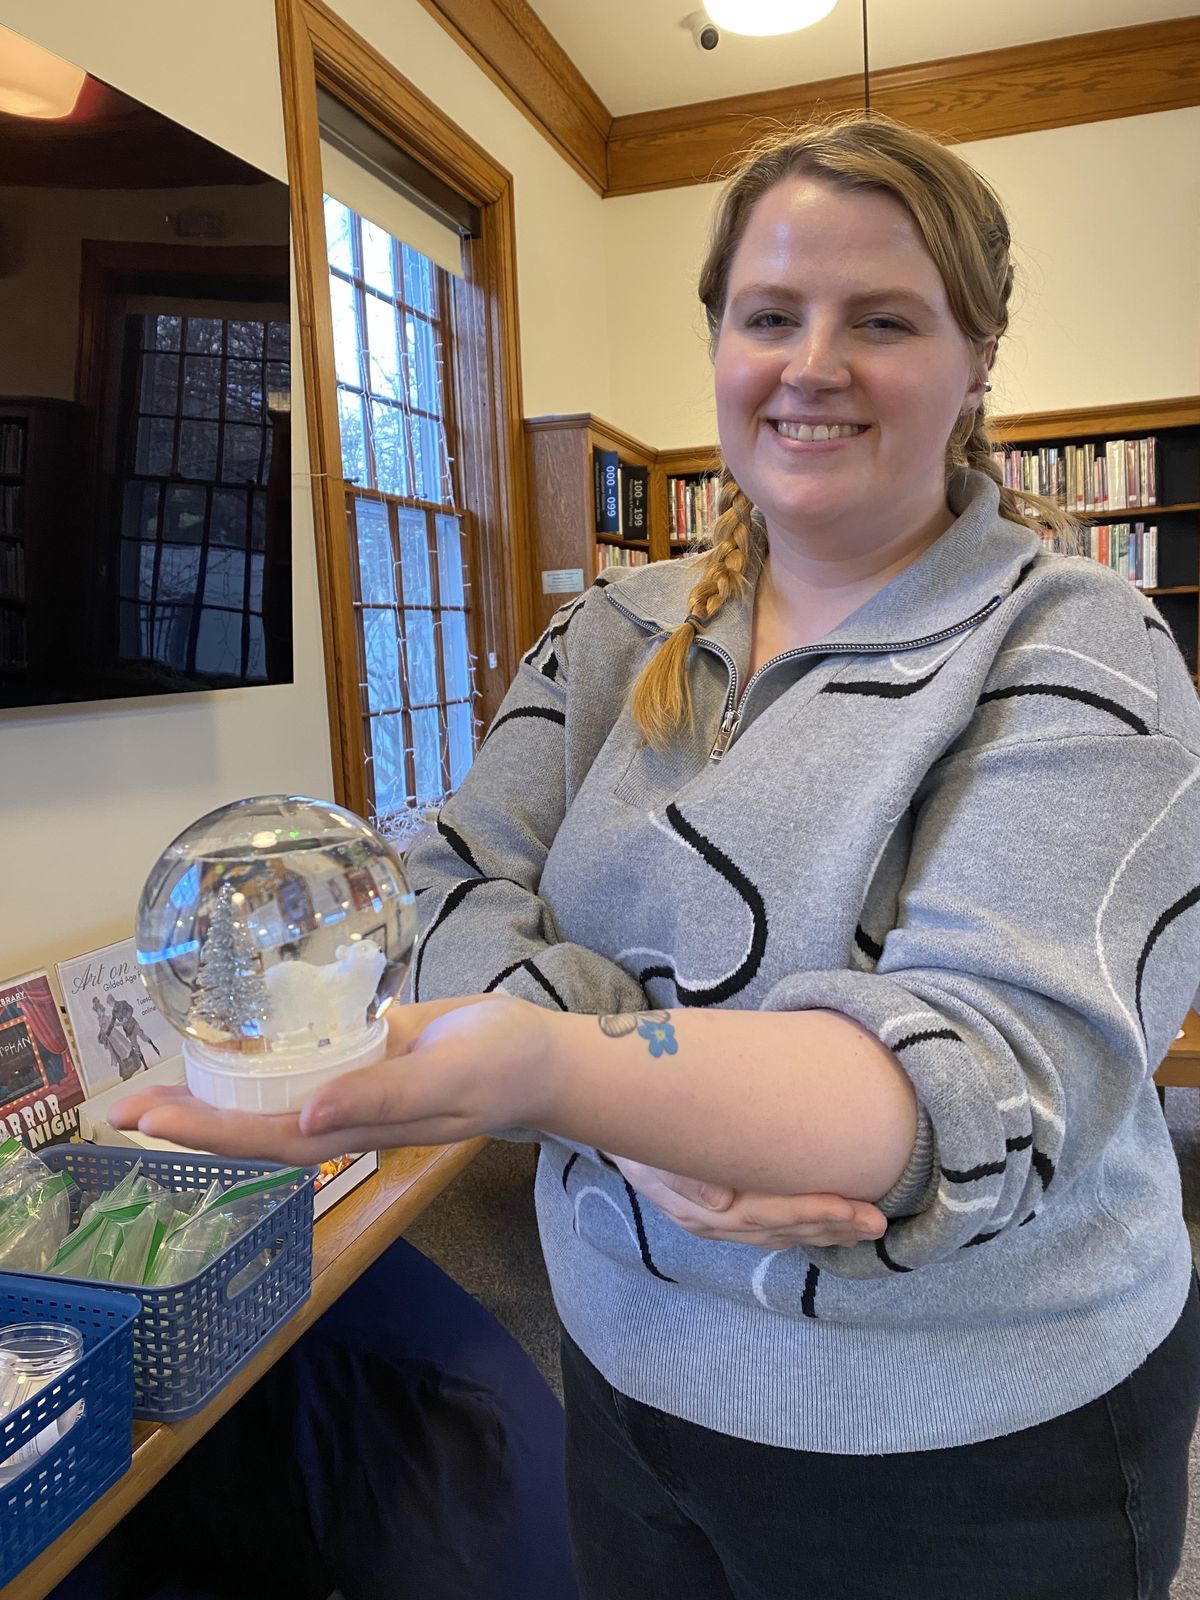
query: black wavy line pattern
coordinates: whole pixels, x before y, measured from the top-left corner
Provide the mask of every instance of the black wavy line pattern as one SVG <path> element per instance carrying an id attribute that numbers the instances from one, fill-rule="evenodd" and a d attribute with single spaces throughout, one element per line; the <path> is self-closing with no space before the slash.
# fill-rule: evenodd
<path id="1" fill-rule="evenodd" d="M 546 720 L 559 724 L 565 728 L 565 713 L 555 708 L 530 706 L 515 708 L 505 713 L 494 722 L 484 740 L 492 738 L 499 728 L 512 720 L 527 718 Z"/>
<path id="2" fill-rule="evenodd" d="M 1149 735 L 1150 727 L 1133 712 L 1113 700 L 1073 686 L 1049 684 L 1014 685 L 1004 689 L 989 692 L 979 697 L 979 705 L 1016 697 L 1042 695 L 1073 700 L 1109 714 L 1128 725 L 1141 735 Z"/>
<path id="3" fill-rule="evenodd" d="M 859 949 L 873 961 L 878 962 L 882 954 L 883 948 L 881 944 L 877 944 L 864 930 L 861 925 L 857 925 L 855 931 L 855 942 Z"/>
<path id="4" fill-rule="evenodd" d="M 518 970 L 525 970 L 561 1011 L 566 1012 L 569 1008 L 552 984 L 536 967 L 531 958 L 522 958 L 512 963 L 494 976 L 484 988 L 482 993 L 492 993 L 509 977 Z"/>
<path id="5" fill-rule="evenodd" d="M 886 1249 L 885 1238 L 881 1237 L 875 1241 L 875 1248 L 877 1256 L 884 1265 L 891 1271 L 897 1273 L 906 1273 L 914 1270 L 898 1263 L 893 1260 Z"/>
<path id="6" fill-rule="evenodd" d="M 701 988 L 690 988 L 681 984 L 672 965 L 644 968 L 638 977 L 643 987 L 650 978 L 668 978 L 674 985 L 681 1006 L 705 1006 L 721 1004 L 748 986 L 759 969 L 766 949 L 768 928 L 765 904 L 761 892 L 735 864 L 709 840 L 685 820 L 673 801 L 666 808 L 665 815 L 668 822 L 684 841 L 693 847 L 705 862 L 731 886 L 747 906 L 752 918 L 752 937 L 747 957 L 736 971 L 719 983 Z"/>
<path id="7" fill-rule="evenodd" d="M 672 1283 L 676 1281 L 658 1269 L 652 1258 L 641 1211 L 636 1192 L 622 1173 L 621 1180 L 625 1189 L 644 1267 L 663 1282 Z M 564 1193 L 568 1193 L 568 1178 L 579 1156 L 579 1152 L 573 1152 L 564 1167 L 561 1179 Z M 619 1172 L 614 1162 L 598 1149 L 597 1158 L 610 1169 Z"/>
<path id="8" fill-rule="evenodd" d="M 420 945 L 413 973 L 413 1002 L 419 1001 L 419 982 L 425 954 L 429 941 L 438 928 L 443 924 L 470 892 L 482 886 L 488 880 L 481 878 L 473 880 L 464 880 L 454 886 L 447 896 Z"/>
<path id="9" fill-rule="evenodd" d="M 1196 885 L 1159 916 L 1148 937 L 1137 962 L 1135 995 L 1138 1018 L 1144 1037 L 1145 1029 L 1142 1007 L 1142 994 L 1145 969 L 1150 955 L 1155 945 L 1168 926 L 1200 902 L 1200 885 Z"/>
<path id="10" fill-rule="evenodd" d="M 1174 635 L 1166 624 L 1157 618 L 1147 616 L 1143 619 L 1147 630 L 1159 631 L 1164 634 L 1174 643 L 1175 639 Z"/>
<path id="11" fill-rule="evenodd" d="M 820 693 L 854 695 L 895 699 L 908 697 L 921 691 L 935 679 L 945 666 L 944 661 L 922 678 L 900 683 L 877 680 L 862 680 L 833 682 L 824 686 Z"/>
<path id="12" fill-rule="evenodd" d="M 810 1263 L 805 1279 L 801 1299 L 801 1311 L 804 1316 L 816 1319 L 815 1300 L 816 1290 L 821 1270 L 814 1264 Z"/>
<path id="13" fill-rule="evenodd" d="M 940 1167 L 941 1175 L 950 1182 L 959 1183 L 969 1183 L 977 1181 L 983 1177 L 1001 1174 L 1006 1170 L 1007 1157 L 1002 1161 L 983 1164 L 970 1169 L 957 1170 Z M 1006 1152 L 1011 1153 L 1028 1148 L 1032 1145 L 1032 1135 L 1029 1134 L 1006 1139 Z"/>
<path id="14" fill-rule="evenodd" d="M 437 831 L 447 842 L 464 863 L 480 876 L 484 876 L 470 849 L 461 835 L 447 823 L 439 812 L 436 821 Z"/>

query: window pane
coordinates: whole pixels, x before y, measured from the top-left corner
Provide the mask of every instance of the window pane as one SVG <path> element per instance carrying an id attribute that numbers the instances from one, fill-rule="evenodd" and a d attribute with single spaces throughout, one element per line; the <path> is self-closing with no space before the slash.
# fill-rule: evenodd
<path id="1" fill-rule="evenodd" d="M 252 554 L 251 559 L 249 605 L 252 612 L 261 614 L 263 602 L 264 560 L 262 556 Z"/>
<path id="2" fill-rule="evenodd" d="M 413 416 L 410 420 L 414 456 L 415 480 L 414 497 L 442 503 L 447 502 L 448 496 L 444 467 L 443 432 L 441 423 L 428 418 Z"/>
<path id="3" fill-rule="evenodd" d="M 410 358 L 408 370 L 410 403 L 423 410 L 437 414 L 441 413 L 437 343 L 433 325 L 420 318 L 409 316 L 406 320 L 406 339 Z"/>
<path id="4" fill-rule="evenodd" d="M 201 553 L 199 547 L 176 546 L 164 546 L 161 548 L 157 597 L 161 600 L 186 602 L 195 596 L 199 580 Z"/>
<path id="5" fill-rule="evenodd" d="M 221 362 L 213 357 L 189 355 L 183 359 L 183 388 L 180 409 L 184 416 L 214 418 L 219 415 L 221 396 Z"/>
<path id="6" fill-rule="evenodd" d="M 243 673 L 246 682 L 266 682 L 265 653 L 265 635 L 261 616 L 250 616 L 249 627 L 248 654 Z"/>
<path id="7" fill-rule="evenodd" d="M 438 700 L 437 671 L 434 637 L 434 620 L 431 612 L 406 610 L 404 614 L 405 649 L 408 671 L 409 704 L 415 707 Z"/>
<path id="8" fill-rule="evenodd" d="M 201 611 L 195 658 L 196 670 L 203 673 L 240 676 L 242 664 L 242 615 L 205 609 Z"/>
<path id="9" fill-rule="evenodd" d="M 228 425 L 224 430 L 222 477 L 226 482 L 257 482 L 260 474 L 260 463 L 263 451 L 263 434 L 260 428 L 241 425 Z"/>
<path id="10" fill-rule="evenodd" d="M 370 719 L 371 749 L 376 809 L 379 814 L 402 809 L 407 798 L 404 765 L 403 728 L 401 714 L 397 713 Z"/>
<path id="11" fill-rule="evenodd" d="M 272 359 L 287 361 L 290 356 L 290 326 L 288 322 L 274 321 L 267 326 L 267 355 Z"/>
<path id="12" fill-rule="evenodd" d="M 343 477 L 348 482 L 368 486 L 362 406 L 360 395 L 340 389 L 338 397 Z"/>
<path id="13" fill-rule="evenodd" d="M 174 423 L 171 419 L 141 418 L 138 424 L 135 470 L 141 474 L 152 476 L 169 476 L 172 470 L 174 442 Z"/>
<path id="14" fill-rule="evenodd" d="M 218 424 L 210 422 L 184 421 L 180 424 L 179 466 L 180 475 L 184 477 L 213 480 L 217 475 L 216 461 L 218 436 Z"/>
<path id="15" fill-rule="evenodd" d="M 205 572 L 204 601 L 206 605 L 242 609 L 245 583 L 245 555 L 243 551 L 225 548 L 209 549 Z"/>
<path id="16" fill-rule="evenodd" d="M 126 537 L 156 539 L 159 522 L 159 502 L 164 486 L 157 484 L 140 484 L 135 481 L 127 481 L 125 488 L 123 530 Z"/>
<path id="17" fill-rule="evenodd" d="M 149 600 L 153 598 L 153 583 L 155 547 L 127 539 L 121 541 L 121 566 L 120 593 L 123 598 Z"/>
<path id="18" fill-rule="evenodd" d="M 399 537 L 401 556 L 402 585 L 406 602 L 413 605 L 427 605 L 432 603 L 429 554 L 425 513 L 409 509 L 401 509 L 399 513 Z"/>
<path id="19" fill-rule="evenodd" d="M 407 245 L 402 245 L 405 298 L 409 304 L 432 315 L 435 309 L 434 290 L 434 266 L 430 260 Z"/>
<path id="20" fill-rule="evenodd" d="M 353 269 L 351 234 L 351 214 L 345 206 L 326 194 L 324 198 L 324 217 L 328 260 L 330 264 L 349 274 Z"/>
<path id="21" fill-rule="evenodd" d="M 243 360 L 231 360 L 227 363 L 226 376 L 226 418 L 233 420 L 262 422 L 264 410 L 264 397 L 262 387 L 262 367 L 257 361 Z"/>
<path id="22" fill-rule="evenodd" d="M 352 284 L 341 278 L 330 274 L 330 290 L 335 356 L 336 375 L 339 383 L 360 387 L 362 383 L 359 336 L 356 303 L 356 292 Z"/>
<path id="23" fill-rule="evenodd" d="M 159 350 L 180 350 L 182 321 L 178 315 L 160 315 L 153 319 L 156 325 L 154 343 Z"/>
<path id="24" fill-rule="evenodd" d="M 474 752 L 472 707 L 468 704 L 450 705 L 447 716 L 451 777 L 451 788 L 458 788 L 471 764 Z"/>
<path id="25" fill-rule="evenodd" d="M 197 317 L 184 317 L 185 332 L 184 339 L 185 347 L 188 351 L 212 354 L 221 354 L 224 325 L 222 319 Z"/>
<path id="26" fill-rule="evenodd" d="M 392 257 L 392 237 L 365 217 L 361 222 L 363 245 L 363 276 L 367 283 L 390 297 L 395 296 L 395 286 Z"/>
<path id="27" fill-rule="evenodd" d="M 393 610 L 368 609 L 362 612 L 363 636 L 369 710 L 375 711 L 399 707 L 404 701 L 400 677 L 400 655 L 396 627 L 396 615 Z"/>
<path id="28" fill-rule="evenodd" d="M 176 408 L 178 387 L 179 359 L 174 353 L 143 358 L 141 405 L 141 411 L 172 415 Z"/>
<path id="29" fill-rule="evenodd" d="M 443 666 L 447 699 L 466 699 L 470 692 L 470 672 L 465 614 L 457 611 L 442 613 L 441 630 L 443 657 Z"/>
<path id="30" fill-rule="evenodd" d="M 441 603 L 446 606 L 461 606 L 465 605 L 462 538 L 459 519 L 442 514 L 435 517 L 438 560 L 438 578 Z"/>
<path id="31" fill-rule="evenodd" d="M 206 494 L 203 489 L 171 484 L 165 486 L 162 522 L 162 538 L 173 543 L 199 543 L 203 541 L 206 517 Z"/>
<path id="32" fill-rule="evenodd" d="M 369 351 L 369 387 L 373 393 L 396 400 L 402 399 L 402 394 L 397 339 L 397 320 L 394 305 L 369 294 L 366 298 L 367 332 Z"/>
<path id="33" fill-rule="evenodd" d="M 402 416 L 398 408 L 385 402 L 371 400 L 370 412 L 375 458 L 376 486 L 384 492 L 401 496 L 409 496 L 406 446 Z"/>
<path id="34" fill-rule="evenodd" d="M 445 790 L 442 768 L 438 709 L 434 707 L 426 710 L 416 710 L 412 713 L 417 799 L 422 801 L 440 799 Z"/>
<path id="35" fill-rule="evenodd" d="M 378 502 L 359 498 L 354 503 L 355 523 L 357 531 L 360 584 L 360 597 L 365 604 L 396 605 L 394 561 L 386 508 Z"/>
<path id="36" fill-rule="evenodd" d="M 212 492 L 212 507 L 210 515 L 210 539 L 215 543 L 241 548 L 245 546 L 247 539 L 247 518 L 249 510 L 249 496 L 242 490 L 221 489 Z"/>
<path id="37" fill-rule="evenodd" d="M 264 342 L 264 324 L 260 321 L 246 321 L 234 320 L 229 323 L 228 336 L 228 348 L 230 357 L 251 359 L 258 361 L 262 359 Z"/>

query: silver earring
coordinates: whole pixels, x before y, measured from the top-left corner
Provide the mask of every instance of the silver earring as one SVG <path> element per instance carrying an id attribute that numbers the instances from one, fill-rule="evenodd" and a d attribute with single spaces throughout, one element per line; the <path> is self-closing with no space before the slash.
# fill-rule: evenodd
<path id="1" fill-rule="evenodd" d="M 983 387 L 985 392 L 990 392 L 993 388 L 991 381 L 986 381 Z"/>

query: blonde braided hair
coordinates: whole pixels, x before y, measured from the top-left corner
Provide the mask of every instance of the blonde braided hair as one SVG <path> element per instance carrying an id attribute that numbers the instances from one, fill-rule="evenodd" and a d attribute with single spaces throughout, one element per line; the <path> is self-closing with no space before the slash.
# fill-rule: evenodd
<path id="1" fill-rule="evenodd" d="M 727 185 L 715 215 L 711 241 L 699 280 L 699 295 L 705 310 L 711 350 L 715 348 L 726 303 L 730 266 L 756 203 L 778 182 L 810 177 L 845 191 L 864 190 L 891 195 L 908 210 L 942 279 L 955 320 L 978 354 L 1006 332 L 1013 279 L 1008 223 L 996 193 L 974 169 L 935 140 L 880 114 L 851 113 L 813 122 L 753 147 Z M 721 472 L 720 514 L 713 530 L 710 552 L 688 600 L 689 618 L 672 629 L 636 681 L 631 711 L 646 739 L 660 750 L 693 718 L 686 664 L 694 638 L 730 595 L 744 589 L 752 544 L 751 503 L 726 468 Z M 1005 488 L 982 403 L 958 420 L 945 449 L 945 478 L 966 467 L 982 472 L 1000 487 L 1000 516 L 1036 530 L 1051 530 L 1060 548 L 1075 554 L 1081 548 L 1078 525 L 1061 508 L 1041 496 Z"/>
<path id="2" fill-rule="evenodd" d="M 701 626 L 716 615 L 731 594 L 744 590 L 753 545 L 752 504 L 726 466 L 721 468 L 717 519 L 712 529 L 710 553 L 688 598 L 688 617 L 667 634 L 666 639 L 634 684 L 631 712 L 647 740 L 661 750 L 683 725 L 692 726 L 693 708 L 687 666 L 690 648 Z"/>

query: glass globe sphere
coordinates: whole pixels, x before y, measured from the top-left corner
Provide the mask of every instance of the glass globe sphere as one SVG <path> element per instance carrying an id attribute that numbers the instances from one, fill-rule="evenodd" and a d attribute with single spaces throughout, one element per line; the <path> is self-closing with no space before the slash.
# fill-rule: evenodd
<path id="1" fill-rule="evenodd" d="M 272 794 L 238 801 L 200 818 L 168 845 L 149 875 L 140 898 L 134 930 L 139 970 L 158 1009 L 182 1035 L 190 1091 L 214 1106 L 269 1112 L 295 1111 L 321 1081 L 381 1058 L 386 1044 L 385 1012 L 405 977 L 416 929 L 415 902 L 394 847 L 359 817 L 329 802 Z"/>

